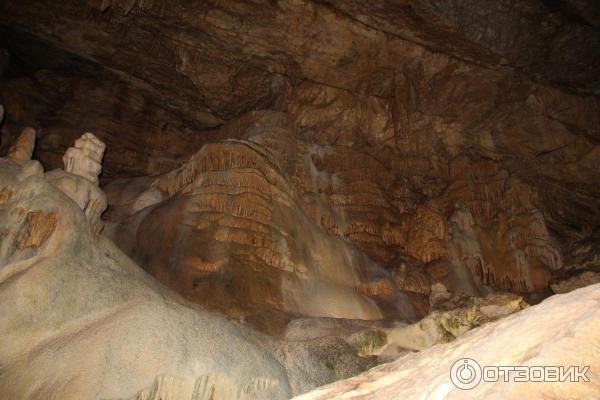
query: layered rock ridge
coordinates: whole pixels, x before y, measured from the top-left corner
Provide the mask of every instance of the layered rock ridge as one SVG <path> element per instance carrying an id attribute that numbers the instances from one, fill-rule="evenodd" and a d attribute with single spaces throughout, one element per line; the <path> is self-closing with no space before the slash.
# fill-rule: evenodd
<path id="1" fill-rule="evenodd" d="M 336 211 L 316 193 L 336 185 L 335 178 L 318 172 L 312 157 L 316 149 L 294 137 L 294 132 L 286 125 L 284 113 L 264 112 L 254 114 L 243 139 L 231 140 L 206 145 L 179 169 L 150 181 L 146 178 L 125 182 L 114 182 L 106 187 L 112 207 L 105 218 L 113 223 L 108 233 L 146 269 L 159 279 L 191 299 L 234 316 L 245 316 L 265 310 L 277 310 L 293 314 L 354 319 L 380 319 L 384 317 L 414 319 L 416 314 L 409 298 L 393 282 L 392 275 L 341 237 L 331 234 L 317 221 L 330 220 Z M 306 190 L 317 197 L 308 200 Z M 128 191 L 132 187 L 141 187 L 136 191 Z M 337 220 L 344 221 L 340 213 Z"/>

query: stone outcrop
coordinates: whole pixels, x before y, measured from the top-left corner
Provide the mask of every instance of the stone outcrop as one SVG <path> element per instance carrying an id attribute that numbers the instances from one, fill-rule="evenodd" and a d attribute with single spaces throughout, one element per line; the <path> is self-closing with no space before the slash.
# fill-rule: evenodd
<path id="1" fill-rule="evenodd" d="M 0 347 L 0 392 L 4 398 L 119 399 L 178 399 L 216 398 L 239 399 L 284 399 L 317 386 L 361 372 L 374 364 L 358 356 L 357 351 L 343 340 L 335 337 L 327 340 L 292 336 L 276 340 L 214 315 L 186 301 L 157 283 L 107 239 L 95 233 L 84 212 L 76 202 L 56 187 L 52 177 L 44 174 L 38 162 L 0 158 L 0 187 L 4 187 L 0 207 L 0 335 L 9 346 Z M 331 362 L 342 355 L 347 363 L 331 373 Z M 28 167 L 32 163 L 38 165 L 38 169 Z"/>
<path id="2" fill-rule="evenodd" d="M 434 310 L 418 322 L 410 325 L 389 327 L 379 330 L 385 339 L 380 341 L 379 346 L 371 349 L 363 354 L 378 356 L 379 361 L 391 361 L 410 351 L 421 351 L 438 344 L 450 342 L 479 326 L 504 317 L 528 307 L 521 297 L 506 293 L 494 293 L 482 298 L 465 298 L 458 304 L 454 304 L 446 310 Z"/>
<path id="3" fill-rule="evenodd" d="M 266 309 L 302 315 L 359 319 L 377 319 L 387 316 L 413 319 L 415 315 L 409 298 L 393 284 L 391 275 L 340 237 L 330 234 L 317 222 L 335 212 L 329 205 L 303 201 L 301 195 L 306 188 L 294 185 L 314 185 L 309 191 L 328 184 L 315 173 L 310 147 L 293 137 L 293 133 L 284 124 L 285 115 L 278 113 L 261 113 L 245 132 L 246 139 L 229 140 L 205 146 L 179 169 L 159 177 L 152 182 L 145 180 L 138 191 L 124 193 L 131 185 L 107 185 L 107 191 L 116 210 L 106 215 L 111 224 L 106 233 L 149 272 L 190 299 L 232 316 L 252 318 Z M 291 175 L 292 170 L 302 175 L 303 180 Z M 158 191 L 154 201 L 144 201 Z"/>
<path id="4" fill-rule="evenodd" d="M 600 365 L 600 350 L 597 339 L 600 320 L 598 303 L 600 299 L 600 285 L 596 284 L 567 294 L 554 296 L 539 304 L 511 316 L 476 329 L 449 344 L 406 355 L 391 363 L 382 365 L 356 377 L 320 388 L 295 398 L 299 400 L 320 399 L 356 399 L 361 398 L 378 399 L 427 397 L 445 399 L 502 399 L 593 398 L 599 391 L 598 369 Z M 475 360 L 482 368 L 486 366 L 572 366 L 587 367 L 587 382 L 582 378 L 574 382 L 540 382 L 535 380 L 518 383 L 505 383 L 503 376 L 492 382 L 482 381 L 472 390 L 462 390 L 453 385 L 450 379 L 451 366 L 464 356 Z"/>

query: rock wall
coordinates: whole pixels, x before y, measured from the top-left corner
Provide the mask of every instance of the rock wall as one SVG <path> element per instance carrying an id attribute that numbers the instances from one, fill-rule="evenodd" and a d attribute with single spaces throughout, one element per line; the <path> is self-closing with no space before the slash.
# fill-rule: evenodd
<path id="1" fill-rule="evenodd" d="M 88 126 L 109 146 L 103 178 L 110 206 L 106 218 L 119 245 L 159 279 L 193 299 L 235 315 L 254 306 L 294 313 L 309 313 L 296 294 L 324 292 L 312 286 L 299 290 L 307 282 L 325 282 L 343 290 L 357 307 L 343 315 L 373 317 L 427 312 L 431 284 L 441 283 L 459 294 L 483 295 L 495 289 L 519 292 L 537 299 L 550 294 L 550 284 L 598 268 L 595 239 L 600 224 L 599 151 L 600 104 L 597 97 L 598 22 L 589 1 L 526 1 L 513 8 L 510 1 L 490 2 L 381 1 L 367 4 L 351 1 L 210 2 L 192 6 L 186 2 L 136 1 L 36 2 L 0 4 L 0 27 L 5 38 L 0 96 L 8 112 L 2 131 L 2 147 L 8 149 L 27 120 L 38 130 L 39 144 L 36 155 L 47 166 L 56 167 L 62 152 Z"/>
<path id="2" fill-rule="evenodd" d="M 573 355 L 578 340 L 592 342 L 586 356 L 594 364 L 595 289 L 574 292 L 472 334 L 447 347 L 424 348 L 463 335 L 469 328 L 524 307 L 523 298 L 532 303 L 597 282 L 600 275 L 600 66 L 599 8 L 592 0 L 400 1 L 310 0 L 188 2 L 184 0 L 0 1 L 0 153 L 10 157 L 0 160 L 0 303 L 0 334 L 14 345 L 0 349 L 0 392 L 12 398 L 285 398 L 369 368 L 379 360 L 417 349 L 424 351 L 308 396 L 365 396 L 374 398 L 405 395 L 460 396 L 441 378 L 451 354 L 473 350 L 493 363 L 515 345 L 514 362 L 549 362 L 551 356 Z M 497 397 L 563 397 L 567 390 L 586 398 L 597 386 L 486 388 Z M 190 305 L 140 271 L 139 267 L 202 308 Z M 566 326 L 558 332 L 546 316 L 556 314 Z M 494 351 L 485 354 L 485 334 L 497 340 Z M 515 332 L 526 332 L 527 342 L 514 344 Z M 245 328 L 246 324 L 270 334 L 266 336 Z M 551 347 L 538 348 L 551 335 Z M 239 324 L 211 314 L 214 310 Z"/>
<path id="3" fill-rule="evenodd" d="M 411 301 L 392 284 L 391 275 L 339 237 L 329 234 L 317 221 L 331 215 L 333 208 L 328 205 L 301 201 L 303 189 L 295 187 L 294 183 L 310 185 L 312 191 L 328 183 L 321 181 L 311 158 L 310 147 L 294 138 L 294 133 L 285 128 L 285 114 L 272 113 L 257 113 L 246 131 L 246 139 L 232 140 L 206 145 L 179 169 L 159 177 L 133 198 L 122 195 L 123 185 L 108 185 L 106 189 L 114 207 L 105 217 L 114 222 L 109 235 L 151 273 L 191 299 L 231 315 L 254 313 L 265 308 L 306 315 L 358 319 L 378 319 L 385 316 L 376 302 L 386 303 L 385 314 L 389 317 L 415 318 Z M 145 208 L 127 206 L 137 204 L 152 191 L 160 192 L 154 204 L 144 203 Z M 298 171 L 301 177 L 286 175 L 286 171 Z M 125 203 L 120 209 L 118 201 Z"/>

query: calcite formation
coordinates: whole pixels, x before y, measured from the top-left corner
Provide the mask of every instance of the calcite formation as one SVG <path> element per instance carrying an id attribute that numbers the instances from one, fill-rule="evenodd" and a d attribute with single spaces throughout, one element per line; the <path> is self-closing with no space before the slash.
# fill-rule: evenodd
<path id="1" fill-rule="evenodd" d="M 424 158 L 427 151 L 436 154 L 438 148 L 424 142 L 421 150 L 417 143 L 386 150 L 364 144 L 355 149 L 351 142 L 357 135 L 327 138 L 327 132 L 350 132 L 358 128 L 356 119 L 335 118 L 335 129 L 315 125 L 298 105 L 285 112 L 264 111 L 251 113 L 221 128 L 218 136 L 235 138 L 206 145 L 180 168 L 154 179 L 142 178 L 108 185 L 109 201 L 115 209 L 106 216 L 111 226 L 109 235 L 145 269 L 187 297 L 229 315 L 253 318 L 266 309 L 311 315 L 371 318 L 425 315 L 429 306 L 430 286 L 438 281 L 463 294 L 482 296 L 494 290 L 548 295 L 550 278 L 564 268 L 562 245 L 572 239 L 554 234 L 562 222 L 553 218 L 555 204 L 547 203 L 537 187 L 495 160 L 461 153 L 448 154 L 443 142 L 449 140 L 440 131 L 438 139 L 444 161 Z M 320 295 L 333 292 L 333 287 L 346 288 L 334 297 L 348 299 L 340 303 L 354 305 L 342 311 L 338 300 Z M 318 86 L 304 86 L 297 95 L 306 97 L 322 91 Z M 329 107 L 345 97 L 329 98 Z M 304 108 L 317 107 L 301 100 Z M 319 131 L 326 136 L 312 136 Z M 311 115 L 328 115 L 315 111 Z"/>
<path id="2" fill-rule="evenodd" d="M 26 224 L 22 226 L 21 230 L 17 233 L 17 242 L 16 246 L 18 250 L 23 250 L 29 247 L 41 247 L 51 235 L 56 227 L 56 216 L 53 212 L 47 213 L 39 211 L 35 211 L 27 213 L 27 220 Z"/>
<path id="3" fill-rule="evenodd" d="M 435 346 L 421 352 L 408 354 L 391 363 L 382 365 L 356 377 L 329 385 L 295 398 L 299 400 L 338 399 L 379 399 L 402 398 L 479 399 L 501 399 L 594 398 L 599 391 L 598 370 L 600 366 L 600 350 L 597 339 L 600 322 L 598 302 L 600 298 L 600 285 L 596 284 L 564 295 L 555 296 L 538 305 L 473 331 L 445 346 Z M 578 367 L 582 369 L 587 366 L 585 378 L 568 375 L 565 382 L 541 381 L 535 377 L 525 382 L 505 382 L 502 375 L 496 379 L 481 380 L 479 384 L 470 390 L 461 390 L 451 382 L 450 373 L 452 365 L 463 357 L 468 357 L 477 362 L 481 367 L 510 366 L 532 367 L 549 366 Z"/>
<path id="4" fill-rule="evenodd" d="M 84 211 L 57 186 L 52 176 L 34 168 L 20 160 L 0 157 L 0 187 L 4 187 L 0 211 L 0 335 L 9 346 L 0 346 L 0 394 L 6 399 L 50 398 L 73 399 L 162 399 L 193 400 L 202 398 L 243 399 L 285 399 L 323 384 L 359 373 L 374 364 L 358 355 L 358 351 L 342 338 L 344 332 L 336 329 L 326 341 L 318 336 L 286 336 L 280 340 L 258 333 L 245 326 L 228 321 L 184 300 L 155 281 L 105 237 L 96 234 Z M 346 361 L 332 373 L 330 365 L 339 356 Z M 359 325 L 352 332 L 366 329 Z"/>
<path id="5" fill-rule="evenodd" d="M 33 154 L 36 137 L 36 131 L 32 128 L 28 127 L 23 129 L 16 142 L 9 150 L 7 156 L 12 159 L 18 161 L 24 161 L 31 160 Z M 0 115 L 0 123 L 2 119 L 2 115 Z"/>
<path id="6" fill-rule="evenodd" d="M 465 295 L 482 295 L 498 289 L 524 293 L 547 293 L 551 276 L 563 268 L 563 256 L 559 240 L 566 240 L 551 233 L 556 224 L 537 189 L 493 160 L 459 154 L 448 160 L 439 182 L 418 179 L 414 166 L 426 160 L 401 157 L 401 153 L 381 155 L 373 146 L 354 149 L 348 145 L 327 143 L 328 138 L 307 136 L 318 130 L 302 128 L 310 122 L 290 109 L 287 113 L 266 111 L 252 113 L 221 128 L 220 136 L 240 138 L 206 145 L 181 168 L 154 179 L 143 178 L 106 186 L 114 211 L 107 215 L 115 241 L 147 270 L 189 298 L 231 315 L 255 315 L 260 308 L 314 315 L 370 318 L 405 315 L 412 308 L 421 316 L 428 311 L 430 286 L 438 281 Z M 297 289 L 310 282 L 330 281 L 373 299 L 380 311 L 340 311 L 311 309 L 309 297 L 313 297 L 313 288 Z M 398 311 L 398 299 L 407 296 L 411 303 L 403 302 L 404 313 Z M 336 132 L 348 131 L 357 122 L 349 121 L 347 127 L 336 128 Z M 406 167 L 387 167 L 389 162 L 406 163 Z"/>
<path id="7" fill-rule="evenodd" d="M 406 256 L 416 259 L 422 271 L 439 262 L 450 265 L 445 283 L 461 284 L 469 294 L 484 294 L 487 286 L 522 292 L 540 293 L 548 290 L 548 282 L 565 264 L 575 243 L 587 240 L 600 224 L 598 179 L 600 108 L 597 98 L 598 39 L 594 7 L 583 1 L 544 2 L 528 0 L 514 7 L 512 2 L 413 2 L 365 4 L 354 1 L 283 1 L 277 4 L 225 2 L 192 6 L 184 2 L 54 2 L 38 0 L 35 7 L 21 1 L 1 4 L 0 22 L 8 50 L 36 71 L 35 77 L 5 73 L 0 98 L 12 111 L 4 128 L 2 146 L 13 143 L 24 122 L 45 126 L 35 153 L 46 166 L 58 168 L 64 150 L 79 134 L 78 126 L 90 127 L 112 150 L 106 156 L 103 177 L 107 182 L 142 175 L 163 175 L 182 166 L 207 143 L 246 138 L 257 109 L 281 112 L 292 124 L 271 124 L 294 133 L 275 143 L 266 158 L 278 157 L 286 162 L 274 161 L 296 190 L 305 214 L 328 233 L 342 238 L 388 271 L 393 271 Z M 166 193 L 146 183 L 147 192 L 137 206 L 161 199 Z M 273 257 L 263 249 L 260 258 Z"/>
<path id="8" fill-rule="evenodd" d="M 184 304 L 157 286 L 109 242 L 93 234 L 82 210 L 39 173 L 18 182 L 14 160 L 0 158 L 0 186 L 11 186 L 13 193 L 12 199 L 0 205 L 0 225 L 4 234 L 0 251 L 1 336 L 11 346 L 2 346 L 0 353 L 1 365 L 0 392 L 4 398 L 34 398 L 41 393 L 48 398 L 121 398 L 141 390 L 162 373 L 193 381 L 202 376 L 221 376 L 212 384 L 217 392 L 228 390 L 240 399 L 261 398 L 284 399 L 291 394 L 285 373 L 264 347 L 253 334 Z M 228 363 L 215 349 L 235 348 L 236 359 Z M 68 372 L 56 365 L 83 365 L 86 373 L 82 374 L 74 367 Z M 18 209 L 39 211 L 25 213 L 14 212 Z M 11 248 L 12 237 L 16 237 L 17 245 Z M 193 364 L 189 360 L 190 352 L 195 354 Z M 30 252 L 30 246 L 36 246 L 36 252 Z"/>
<path id="9" fill-rule="evenodd" d="M 73 147 L 68 148 L 63 157 L 64 170 L 68 173 L 81 176 L 98 185 L 98 177 L 102 170 L 102 160 L 106 146 L 91 133 L 88 132 L 83 134 L 80 138 L 76 140 Z"/>
<path id="10" fill-rule="evenodd" d="M 0 95 L 1 109 L 0 152 L 9 156 L 0 163 L 0 208 L 5 206 L 5 227 L 0 232 L 0 262 L 16 271 L 7 282 L 14 282 L 34 257 L 67 257 L 64 278 L 71 289 L 80 275 L 92 294 L 106 300 L 110 316 L 98 322 L 88 313 L 92 295 L 79 292 L 63 304 L 83 304 L 83 317 L 109 332 L 142 330 L 141 344 L 157 346 L 150 373 L 135 369 L 131 384 L 121 380 L 105 398 L 226 397 L 285 397 L 343 377 L 410 350 L 423 350 L 423 360 L 409 354 L 403 368 L 438 357 L 427 346 L 453 339 L 481 323 L 521 309 L 524 303 L 536 304 L 552 294 L 570 292 L 597 282 L 600 270 L 600 7 L 593 0 L 377 0 L 307 0 L 190 2 L 185 0 L 0 1 Z M 273 337 L 255 334 L 202 312 L 211 327 L 251 339 L 230 351 L 248 351 L 256 356 L 230 374 L 211 352 L 200 349 L 208 339 L 189 339 L 198 332 L 195 317 L 173 316 L 168 310 L 185 313 L 178 300 L 167 306 L 139 267 L 186 299 Z M 174 351 L 165 348 L 163 331 L 151 338 L 147 326 L 180 325 Z M 125 281 L 104 297 L 98 287 L 118 283 L 124 263 L 132 266 L 122 274 L 144 277 Z M 204 365 L 190 367 L 178 352 L 188 344 Z M 117 299 L 142 299 L 148 292 L 156 312 Z M 441 383 L 431 397 L 459 396 Z M 125 345 L 113 338 L 96 341 L 103 348 Z M 160 357 L 172 357 L 163 371 L 156 366 Z M 27 203 L 26 192 L 46 199 Z M 269 377 L 250 373 L 264 365 Z M 216 339 L 207 348 L 223 349 L 223 343 Z M 116 367 L 132 362 L 128 352 Z M 81 234 L 76 237 L 64 232 L 71 227 Z M 104 384 L 83 380 L 82 387 Z M 501 344 L 510 333 L 496 335 Z M 14 389 L 27 398 L 29 389 Z M 122 322 L 128 315 L 139 323 Z M 31 391 L 47 389 L 42 382 Z"/>
<path id="11" fill-rule="evenodd" d="M 100 217 L 107 207 L 107 202 L 105 194 L 99 187 L 98 177 L 102 170 L 102 160 L 105 149 L 105 145 L 92 134 L 88 132 L 75 141 L 74 147 L 68 148 L 63 158 L 64 170 L 54 170 L 47 173 L 46 178 L 79 205 L 84 212 L 94 232 L 99 234 L 103 227 Z"/>
<path id="12" fill-rule="evenodd" d="M 254 130 L 248 128 L 246 140 L 229 140 L 205 146 L 179 169 L 161 176 L 133 195 L 141 198 L 154 189 L 164 194 L 156 197 L 156 203 L 144 203 L 145 207 L 107 217 L 113 224 L 108 233 L 149 272 L 193 300 L 234 316 L 255 315 L 265 310 L 277 310 L 294 314 L 361 319 L 378 319 L 384 316 L 413 318 L 415 314 L 410 300 L 392 283 L 390 274 L 338 237 L 329 234 L 308 215 L 315 209 L 304 207 L 298 190 L 285 172 L 289 167 L 304 173 L 314 167 L 309 156 L 298 159 L 276 154 L 294 140 L 292 134 L 281 125 L 283 116 L 279 113 L 263 113 L 259 117 Z M 119 194 L 126 186 L 112 187 L 108 185 L 107 190 L 115 207 L 119 209 L 119 201 L 137 205 L 140 201 Z M 309 154 L 306 144 L 297 142 L 297 151 Z M 324 205 L 321 211 L 330 212 L 330 208 Z"/>
<path id="13" fill-rule="evenodd" d="M 377 355 L 380 360 L 392 361 L 404 354 L 411 351 L 421 351 L 437 344 L 450 342 L 463 335 L 474 328 L 507 316 L 528 307 L 521 297 L 513 294 L 503 293 L 493 293 L 484 298 L 472 297 L 464 299 L 458 304 L 453 304 L 451 309 L 431 311 L 428 315 L 415 324 L 379 329 L 385 339 L 381 341 L 379 346 L 364 353 L 368 355 Z"/>

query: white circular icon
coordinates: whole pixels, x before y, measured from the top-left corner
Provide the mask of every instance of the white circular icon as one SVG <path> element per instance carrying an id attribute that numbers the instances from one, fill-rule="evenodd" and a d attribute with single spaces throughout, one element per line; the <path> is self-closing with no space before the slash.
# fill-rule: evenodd
<path id="1" fill-rule="evenodd" d="M 475 388 L 480 383 L 482 376 L 482 371 L 480 365 L 475 360 L 468 358 L 463 358 L 456 361 L 451 367 L 450 376 L 452 383 L 458 388 L 462 390 L 469 390 Z"/>

